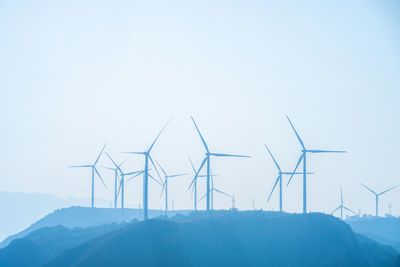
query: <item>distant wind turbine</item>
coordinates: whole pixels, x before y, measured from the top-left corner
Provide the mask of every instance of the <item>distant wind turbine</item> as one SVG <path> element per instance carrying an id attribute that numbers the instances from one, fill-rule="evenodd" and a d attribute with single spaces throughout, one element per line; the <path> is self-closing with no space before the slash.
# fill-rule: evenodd
<path id="1" fill-rule="evenodd" d="M 237 155 L 228 154 L 212 153 L 209 150 L 209 149 L 194 120 L 192 116 L 191 118 L 196 129 L 206 150 L 205 157 L 202 162 L 194 178 L 189 186 L 189 190 L 193 184 L 196 180 L 197 177 L 205 164 L 207 163 L 207 171 L 206 175 L 207 179 L 206 186 L 206 208 L 207 212 L 210 211 L 210 181 L 211 183 L 210 177 L 211 179 L 210 172 L 210 160 L 211 156 L 220 157 L 245 157 L 247 158 L 251 156 Z"/>
<path id="2" fill-rule="evenodd" d="M 346 151 L 340 151 L 320 150 L 307 150 L 303 142 L 292 123 L 288 116 L 286 116 L 296 136 L 302 147 L 302 154 L 299 159 L 295 168 L 287 184 L 289 185 L 289 184 L 292 179 L 294 174 L 295 174 L 298 167 L 302 160 L 303 162 L 303 213 L 307 213 L 307 185 L 306 187 L 307 181 L 307 176 L 306 159 L 307 153 L 316 153 L 314 154 L 321 153 L 346 153 Z"/>
<path id="3" fill-rule="evenodd" d="M 397 185 L 384 191 L 380 193 L 377 193 L 365 185 L 361 183 L 360 183 L 362 186 L 375 195 L 376 201 L 376 216 L 378 216 L 378 206 L 379 196 L 380 196 L 396 188 L 397 187 L 398 187 Z"/>
<path id="4" fill-rule="evenodd" d="M 162 171 L 164 175 L 164 181 L 162 187 L 161 196 L 165 190 L 165 215 L 167 215 L 168 211 L 168 182 L 169 178 L 172 178 L 187 175 L 187 173 L 183 173 L 179 174 L 168 175 L 162 167 L 157 160 L 155 160 L 157 165 L 159 166 Z"/>
<path id="5" fill-rule="evenodd" d="M 107 189 L 107 187 L 103 179 L 97 169 L 96 166 L 107 144 L 105 144 L 102 149 L 94 163 L 91 165 L 83 165 L 69 166 L 72 168 L 91 168 L 92 170 L 92 185 L 91 194 L 92 192 L 91 199 L 91 207 L 94 207 L 94 180 L 95 172 L 100 179 L 106 189 Z"/>
<path id="6" fill-rule="evenodd" d="M 118 172 L 119 172 L 118 168 L 113 168 L 104 166 L 100 166 L 106 169 L 113 170 L 114 172 L 114 208 L 117 208 L 118 194 L 117 192 L 118 188 L 119 180 L 119 176 Z M 126 158 L 125 160 L 121 162 L 118 166 L 121 167 L 127 160 Z"/>
<path id="7" fill-rule="evenodd" d="M 192 195 L 194 191 L 194 210 L 197 211 L 197 178 L 202 177 L 206 177 L 206 175 L 197 175 L 196 181 L 195 179 L 193 186 L 192 193 Z M 188 158 L 194 173 L 195 176 L 197 171 L 190 157 L 188 155 Z"/>
<path id="8" fill-rule="evenodd" d="M 291 175 L 294 173 L 290 172 L 283 172 L 280 167 L 278 163 L 271 152 L 267 145 L 265 145 L 266 148 L 268 152 L 276 166 L 278 170 L 278 176 L 272 189 L 268 197 L 267 201 L 268 203 L 279 181 L 279 202 L 280 212 L 282 212 L 283 211 L 282 206 L 282 181 L 283 175 Z M 303 174 L 302 172 L 295 172 L 294 175 Z M 310 174 L 314 174 L 312 173 L 307 173 Z"/>
<path id="9" fill-rule="evenodd" d="M 340 202 L 340 206 L 335 209 L 331 214 L 333 214 L 338 210 L 340 209 L 340 217 L 342 221 L 343 219 L 343 209 L 344 209 L 354 214 L 355 216 L 356 214 L 356 213 L 350 209 L 345 206 L 344 207 L 343 201 L 342 186 L 340 189 L 340 198 L 341 196 Z"/>
<path id="10" fill-rule="evenodd" d="M 124 152 L 122 153 L 131 154 L 139 154 L 144 155 L 145 159 L 144 173 L 143 178 L 143 201 L 144 219 L 147 220 L 148 218 L 148 179 L 149 177 L 159 183 L 154 177 L 150 175 L 149 170 L 149 160 L 154 167 L 157 173 L 158 177 L 160 177 L 160 175 L 155 165 L 153 160 L 150 155 L 150 153 L 155 144 L 159 137 L 170 121 L 171 119 L 164 125 L 164 126 L 156 137 L 155 139 L 148 150 L 143 152 Z"/>
<path id="11" fill-rule="evenodd" d="M 117 198 L 121 190 L 121 209 L 124 209 L 124 195 L 125 189 L 124 191 L 125 183 L 125 176 L 136 175 L 135 177 L 143 173 L 143 171 L 139 171 L 131 172 L 127 173 L 123 172 L 119 165 L 118 166 L 115 162 L 107 152 L 105 152 L 105 153 L 112 162 L 116 168 L 120 173 L 121 178 L 120 181 L 119 188 L 117 194 Z"/>
<path id="12" fill-rule="evenodd" d="M 213 179 L 214 175 L 213 177 L 212 173 L 210 169 L 211 177 L 211 188 L 209 192 L 207 192 L 211 194 L 211 210 L 214 210 L 214 205 L 213 207 L 214 199 L 214 192 L 216 192 L 223 195 L 234 199 L 233 196 L 230 195 L 214 187 Z M 199 200 L 199 202 L 207 196 L 207 194 L 206 192 Z"/>

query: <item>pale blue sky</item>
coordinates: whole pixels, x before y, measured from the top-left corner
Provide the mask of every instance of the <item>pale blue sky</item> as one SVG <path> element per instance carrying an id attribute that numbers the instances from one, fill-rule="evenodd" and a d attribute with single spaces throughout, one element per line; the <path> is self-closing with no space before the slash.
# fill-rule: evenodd
<path id="1" fill-rule="evenodd" d="M 250 208 L 253 197 L 257 208 L 278 209 L 278 195 L 274 194 L 270 203 L 265 201 L 276 177 L 275 169 L 264 148 L 266 142 L 283 167 L 291 170 L 299 157 L 300 147 L 284 116 L 289 115 L 309 148 L 347 149 L 350 153 L 343 155 L 309 156 L 309 170 L 317 173 L 308 179 L 309 209 L 317 211 L 332 211 L 339 203 L 339 186 L 343 186 L 347 207 L 367 213 L 374 212 L 374 198 L 359 185 L 360 181 L 379 191 L 400 183 L 398 172 L 400 141 L 399 114 L 400 52 L 399 4 L 394 1 L 342 1 L 160 1 L 4 1 L 0 3 L 0 68 L 1 170 L 0 189 L 6 191 L 44 192 L 63 197 L 88 197 L 90 193 L 90 170 L 68 169 L 69 164 L 86 164 L 94 160 L 104 142 L 109 142 L 108 151 L 144 150 L 168 118 L 174 117 L 154 149 L 154 156 L 170 171 L 190 171 L 187 159 L 188 153 L 199 164 L 204 152 L 189 116 L 194 116 L 211 149 L 217 152 L 250 154 L 252 159 L 218 159 L 213 162 L 213 171 L 219 175 L 215 182 L 219 189 L 236 196 L 238 208 Z M 175 208 L 189 208 L 193 205 L 186 190 L 191 176 L 170 182 L 170 196 L 175 202 Z M 284 187 L 284 209 L 301 212 L 301 179 L 297 178 L 289 187 Z M 381 212 L 387 211 L 387 203 L 393 203 L 393 212 L 400 215 L 400 189 L 382 197 Z M 136 204 L 141 201 L 141 180 L 127 185 L 127 202 Z M 150 184 L 150 208 L 163 207 L 156 184 Z M 96 182 L 97 197 L 112 199 L 113 190 L 106 191 Z M 142 159 L 133 157 L 126 166 L 131 170 L 141 169 Z M 229 208 L 229 200 L 216 196 L 216 208 Z M 113 181 L 112 173 L 103 171 L 110 189 Z M 116 158 L 122 159 L 121 155 L 113 153 Z"/>

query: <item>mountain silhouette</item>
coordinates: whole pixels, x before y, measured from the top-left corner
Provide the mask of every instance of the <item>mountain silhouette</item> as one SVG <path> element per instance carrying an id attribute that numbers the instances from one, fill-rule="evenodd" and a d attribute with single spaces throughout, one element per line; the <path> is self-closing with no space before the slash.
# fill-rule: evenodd
<path id="1" fill-rule="evenodd" d="M 328 215 L 316 213 L 306 214 L 282 214 L 270 212 L 236 212 L 232 211 L 226 212 L 221 211 L 209 216 L 203 213 L 198 213 L 187 216 L 177 216 L 171 220 L 156 219 L 128 224 L 127 226 L 120 229 L 95 238 L 90 241 L 75 248 L 66 251 L 43 266 L 47 267 L 54 266 L 60 267 L 73 266 L 194 266 L 305 266 L 309 267 L 320 266 L 358 266 L 363 267 L 374 266 L 393 266 L 398 256 L 397 252 L 389 246 L 385 246 L 353 232 L 349 225 L 340 220 Z"/>
<path id="2" fill-rule="evenodd" d="M 113 224 L 96 227 L 78 228 L 70 229 L 62 226 L 46 227 L 32 232 L 23 238 L 14 240 L 5 248 L 0 250 L 0 266 L 15 267 L 36 267 L 41 265 L 57 256 L 65 250 L 73 248 L 90 240 L 95 237 L 120 228 L 126 224 Z"/>
<path id="3" fill-rule="evenodd" d="M 391 246 L 395 249 L 400 253 L 400 218 L 391 216 L 383 217 L 369 216 L 359 218 L 361 217 L 352 217 L 345 221 L 351 226 L 351 227 L 354 232 L 359 233 L 382 244 Z"/>
<path id="4" fill-rule="evenodd" d="M 12 240 L 23 237 L 34 231 L 44 227 L 48 227 L 60 225 L 70 228 L 79 227 L 89 227 L 115 223 L 128 222 L 137 219 L 143 219 L 143 210 L 135 209 L 128 209 L 100 208 L 78 207 L 67 208 L 59 209 L 47 215 L 24 230 L 14 235 L 7 237 L 4 241 L 0 243 L 0 248 L 6 247 Z M 149 210 L 149 217 L 153 218 L 164 214 L 164 212 L 159 210 Z M 186 214 L 189 211 L 181 211 L 177 210 L 175 211 L 170 211 L 171 216 L 180 213 Z"/>

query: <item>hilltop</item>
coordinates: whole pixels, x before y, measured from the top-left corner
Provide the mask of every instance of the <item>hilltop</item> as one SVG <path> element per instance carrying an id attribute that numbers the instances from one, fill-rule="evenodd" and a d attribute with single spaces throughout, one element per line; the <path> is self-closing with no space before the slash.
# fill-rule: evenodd
<path id="1" fill-rule="evenodd" d="M 74 206 L 82 206 L 89 205 L 91 199 L 85 198 L 61 198 L 50 194 L 40 193 L 10 192 L 0 191 L 0 213 L 2 218 L 0 221 L 0 240 L 2 240 L 8 236 L 17 233 L 30 226 L 34 222 L 40 219 L 50 213 L 58 209 Z M 96 205 L 102 207 L 109 207 L 109 200 L 96 198 Z"/>
<path id="2" fill-rule="evenodd" d="M 59 209 L 45 216 L 24 230 L 14 235 L 7 237 L 4 241 L 0 243 L 0 248 L 7 246 L 12 240 L 23 237 L 36 230 L 41 228 L 61 225 L 68 228 L 81 227 L 90 227 L 116 223 L 129 222 L 136 219 L 139 220 L 143 219 L 143 210 L 135 209 L 123 209 L 125 210 L 110 208 L 100 208 L 78 207 L 71 207 L 69 208 L 65 208 Z M 152 218 L 157 217 L 164 214 L 163 211 L 155 210 L 149 210 L 149 217 Z M 171 211 L 168 213 L 172 216 L 179 213 L 185 214 L 189 211 Z"/>
<path id="3" fill-rule="evenodd" d="M 399 254 L 392 247 L 381 244 L 353 231 L 348 224 L 332 216 L 318 213 L 300 214 L 292 214 L 258 211 L 215 211 L 209 216 L 204 211 L 184 215 L 177 210 L 174 217 L 166 218 L 162 216 L 146 221 L 140 221 L 143 215 L 142 210 L 127 210 L 74 207 L 59 210 L 43 218 L 19 235 L 9 239 L 9 245 L 0 250 L 0 266 L 9 267 L 117 266 L 191 266 L 195 267 L 212 266 L 324 266 L 371 266 L 393 267 L 396 260 L 400 263 Z M 163 213 L 159 211 L 150 211 L 153 218 Z"/>
<path id="4" fill-rule="evenodd" d="M 62 226 L 46 227 L 32 232 L 23 238 L 14 240 L 6 247 L 0 250 L 0 266 L 6 267 L 37 267 L 56 257 L 61 253 L 89 241 L 93 238 L 121 228 L 126 225 L 122 223 L 120 224 L 115 224 L 84 228 L 78 228 L 70 229 Z"/>
<path id="5" fill-rule="evenodd" d="M 359 234 L 355 234 L 347 224 L 331 216 L 317 213 L 309 214 L 283 214 L 268 212 L 248 212 L 220 211 L 210 216 L 200 213 L 193 214 L 189 216 L 177 216 L 171 220 L 164 220 L 156 219 L 128 224 L 127 226 L 120 229 L 95 238 L 88 242 L 65 252 L 46 264 L 45 267 L 82 266 L 200 266 L 337 266 L 365 267 L 372 266 L 392 266 L 399 254 L 390 247 L 379 244 Z"/>

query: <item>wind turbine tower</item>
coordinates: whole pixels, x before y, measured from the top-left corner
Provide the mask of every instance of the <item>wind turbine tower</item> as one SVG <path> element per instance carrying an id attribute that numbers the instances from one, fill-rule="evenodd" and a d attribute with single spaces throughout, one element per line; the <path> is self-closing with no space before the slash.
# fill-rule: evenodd
<path id="1" fill-rule="evenodd" d="M 344 207 L 343 201 L 342 186 L 340 189 L 340 206 L 335 209 L 331 214 L 333 214 L 338 210 L 340 209 L 340 217 L 342 221 L 343 219 L 343 209 L 344 209 L 354 214 L 355 216 L 356 214 L 356 213 L 350 209 L 345 206 Z"/>
<path id="2" fill-rule="evenodd" d="M 193 184 L 192 193 L 192 195 L 194 191 L 194 210 L 197 211 L 197 178 L 202 177 L 206 177 L 206 175 L 197 175 L 197 177 Z M 197 171 L 190 157 L 188 157 L 190 163 L 194 173 L 195 176 Z"/>
<path id="3" fill-rule="evenodd" d="M 157 173 L 158 177 L 160 177 L 159 173 L 150 154 L 151 151 L 159 137 L 170 121 L 170 119 L 164 126 L 156 137 L 152 144 L 151 144 L 150 148 L 143 152 L 124 152 L 122 153 L 131 154 L 135 154 L 144 155 L 145 159 L 144 173 L 143 178 L 143 203 L 144 219 L 147 220 L 148 218 L 148 180 L 149 176 L 151 178 L 158 183 L 159 183 L 149 172 L 149 160 L 154 167 Z"/>
<path id="4" fill-rule="evenodd" d="M 247 158 L 251 156 L 237 155 L 228 154 L 214 153 L 210 152 L 210 151 L 202 135 L 201 134 L 199 129 L 192 116 L 191 118 L 193 123 L 200 137 L 206 151 L 205 156 L 194 178 L 189 186 L 189 190 L 193 184 L 196 180 L 197 177 L 204 166 L 205 164 L 207 165 L 206 170 L 206 180 L 207 178 L 206 185 L 206 209 L 208 213 L 210 210 L 210 199 L 211 201 L 210 194 L 211 191 L 210 188 L 211 177 L 210 172 L 210 162 L 211 156 L 218 157 L 245 157 Z"/>
<path id="5" fill-rule="evenodd" d="M 91 198 L 91 206 L 93 209 L 94 205 L 94 182 L 95 172 L 103 184 L 106 189 L 107 189 L 107 187 L 103 179 L 97 169 L 96 166 L 107 144 L 105 144 L 102 149 L 94 163 L 90 165 L 83 165 L 69 166 L 72 168 L 91 168 L 92 175 L 92 179 Z"/>
<path id="6" fill-rule="evenodd" d="M 234 197 L 214 187 L 213 178 L 212 172 L 211 174 L 211 188 L 209 194 L 210 192 L 211 198 L 211 210 L 214 210 L 214 192 L 216 192 L 220 194 L 228 197 L 232 199 L 234 199 Z M 207 193 L 203 195 L 199 200 L 200 201 L 206 197 L 207 195 Z"/>
<path id="7" fill-rule="evenodd" d="M 124 209 L 124 203 L 125 185 L 125 176 L 136 175 L 135 177 L 143 173 L 143 171 L 138 171 L 126 173 L 121 170 L 120 166 L 115 163 L 115 162 L 110 156 L 107 152 L 105 152 L 108 157 L 112 162 L 116 168 L 120 173 L 121 178 L 117 194 L 117 199 L 119 195 L 119 192 L 121 192 L 121 209 Z"/>
<path id="8" fill-rule="evenodd" d="M 307 172 L 306 163 L 307 153 L 317 154 L 322 153 L 346 153 L 346 151 L 342 151 L 322 150 L 310 150 L 306 148 L 303 142 L 292 123 L 288 116 L 286 116 L 296 136 L 302 147 L 302 153 L 292 174 L 288 182 L 288 184 L 289 184 L 298 167 L 303 160 L 303 213 L 307 213 Z"/>
<path id="9" fill-rule="evenodd" d="M 169 178 L 172 178 L 187 175 L 187 173 L 178 174 L 168 175 L 156 159 L 156 164 L 159 166 L 162 171 L 164 175 L 164 182 L 162 186 L 162 189 L 161 196 L 164 191 L 165 191 L 165 215 L 167 215 L 168 211 L 168 182 Z"/>
<path id="10" fill-rule="evenodd" d="M 377 193 L 365 185 L 361 183 L 360 183 L 362 186 L 375 195 L 376 205 L 376 216 L 378 216 L 378 206 L 379 196 L 380 196 L 396 188 L 397 186 L 397 185 L 384 191 L 380 193 Z"/>
<path id="11" fill-rule="evenodd" d="M 118 192 L 119 177 L 118 170 L 119 172 L 118 168 L 113 168 L 104 166 L 100 166 L 106 169 L 108 169 L 114 171 L 114 208 L 117 208 L 118 195 L 117 191 Z M 125 160 L 118 165 L 120 167 L 124 164 L 126 160 Z"/>
<path id="12" fill-rule="evenodd" d="M 283 175 L 291 175 L 294 173 L 290 172 L 286 172 L 282 171 L 279 164 L 278 163 L 270 150 L 266 144 L 265 146 L 266 148 L 273 161 L 277 168 L 278 172 L 278 176 L 272 189 L 268 197 L 267 201 L 268 203 L 279 181 L 279 208 L 280 212 L 283 212 L 282 203 L 282 183 Z M 294 175 L 303 174 L 302 172 L 295 172 Z M 310 174 L 314 174 L 312 173 L 307 173 Z"/>

